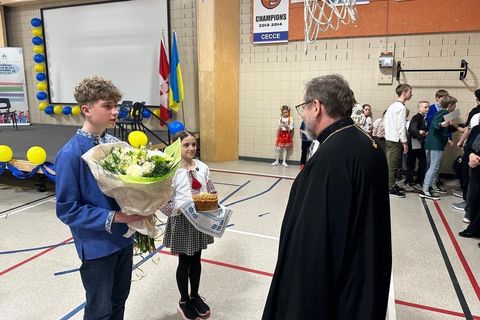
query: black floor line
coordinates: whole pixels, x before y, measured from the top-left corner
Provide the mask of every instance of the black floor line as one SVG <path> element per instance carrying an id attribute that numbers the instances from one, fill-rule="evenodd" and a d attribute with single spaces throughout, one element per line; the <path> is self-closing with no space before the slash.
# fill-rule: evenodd
<path id="1" fill-rule="evenodd" d="M 35 200 L 30 201 L 20 205 L 1 211 L 0 210 L 0 214 L 1 214 L 17 209 L 30 204 L 43 200 L 53 197 L 55 197 L 55 194 L 52 194 Z"/>
<path id="2" fill-rule="evenodd" d="M 245 182 L 245 183 L 241 185 L 228 195 L 223 199 L 220 202 L 220 204 L 222 204 L 232 196 L 239 191 L 244 187 L 251 182 L 251 180 L 247 180 L 247 182 Z"/>
<path id="3" fill-rule="evenodd" d="M 427 204 L 425 199 L 423 198 L 421 199 L 433 232 L 440 250 L 446 267 L 448 272 L 455 291 L 459 302 L 461 306 L 466 320 L 473 320 L 473 317 L 459 283 L 452 266 L 445 248 L 434 221 Z"/>
<path id="4" fill-rule="evenodd" d="M 252 199 L 264 194 L 272 190 L 283 178 L 278 178 L 278 180 L 274 183 L 266 190 L 264 191 L 249 197 L 233 202 L 226 205 L 227 206 L 231 206 L 238 203 Z"/>

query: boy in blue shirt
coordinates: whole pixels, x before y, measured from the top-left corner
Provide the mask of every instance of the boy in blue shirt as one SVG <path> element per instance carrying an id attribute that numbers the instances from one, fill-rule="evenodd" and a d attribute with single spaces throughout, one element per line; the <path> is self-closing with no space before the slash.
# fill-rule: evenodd
<path id="1" fill-rule="evenodd" d="M 88 166 L 80 157 L 97 144 L 119 141 L 114 137 L 105 133 L 106 128 L 114 128 L 118 113 L 116 106 L 122 95 L 112 82 L 96 76 L 92 76 L 81 81 L 75 89 L 74 96 L 80 107 L 85 119 L 83 126 L 61 149 L 56 157 L 56 211 L 58 218 L 70 227 L 78 255 L 82 262 L 80 269 L 81 279 L 86 292 L 86 302 L 84 319 L 123 319 L 125 304 L 130 290 L 133 249 L 133 239 L 123 236 L 128 230 L 127 223 L 142 220 L 146 217 L 135 215 L 127 215 L 121 212 L 116 201 L 102 193 Z"/>
<path id="2" fill-rule="evenodd" d="M 429 128 L 430 129 L 431 124 L 434 117 L 436 113 L 442 109 L 441 104 L 442 100 L 447 96 L 449 95 L 448 91 L 443 89 L 441 89 L 437 91 L 435 95 L 436 103 L 430 105 L 426 116 L 427 128 L 427 132 Z"/>

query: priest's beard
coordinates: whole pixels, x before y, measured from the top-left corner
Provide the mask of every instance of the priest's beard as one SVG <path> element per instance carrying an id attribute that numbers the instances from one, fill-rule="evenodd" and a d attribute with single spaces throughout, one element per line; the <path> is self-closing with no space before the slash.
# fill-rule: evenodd
<path id="1" fill-rule="evenodd" d="M 312 131 L 307 127 L 306 127 L 304 132 L 308 139 L 314 141 L 312 140 L 317 140 L 318 136 Z"/>

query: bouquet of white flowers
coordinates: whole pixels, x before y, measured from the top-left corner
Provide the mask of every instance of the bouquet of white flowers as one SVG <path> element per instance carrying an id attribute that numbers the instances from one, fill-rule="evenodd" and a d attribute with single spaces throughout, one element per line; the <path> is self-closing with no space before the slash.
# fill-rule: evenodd
<path id="1" fill-rule="evenodd" d="M 124 235 L 128 237 L 135 231 L 154 239 L 159 230 L 155 224 L 155 212 L 168 202 L 173 193 L 172 180 L 181 158 L 181 141 L 177 140 L 163 151 L 149 149 L 144 146 L 135 149 L 125 142 L 117 142 L 98 145 L 86 152 L 82 157 L 86 161 L 102 192 L 106 195 L 115 199 L 125 214 L 136 214 L 150 217 L 144 220 L 128 224 L 132 231 Z M 142 252 L 152 251 L 153 239 L 136 235 L 137 245 Z"/>

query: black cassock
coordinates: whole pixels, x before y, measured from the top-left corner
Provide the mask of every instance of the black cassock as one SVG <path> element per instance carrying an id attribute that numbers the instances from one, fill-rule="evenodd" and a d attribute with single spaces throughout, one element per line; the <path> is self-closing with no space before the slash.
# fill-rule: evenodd
<path id="1" fill-rule="evenodd" d="M 291 191 L 281 230 L 278 259 L 263 315 L 262 320 L 345 319 L 385 319 L 391 272 L 391 232 L 387 165 L 385 155 L 380 147 L 375 148 L 373 141 L 347 118 L 337 121 L 323 131 L 318 138 L 321 145 L 294 181 Z"/>

